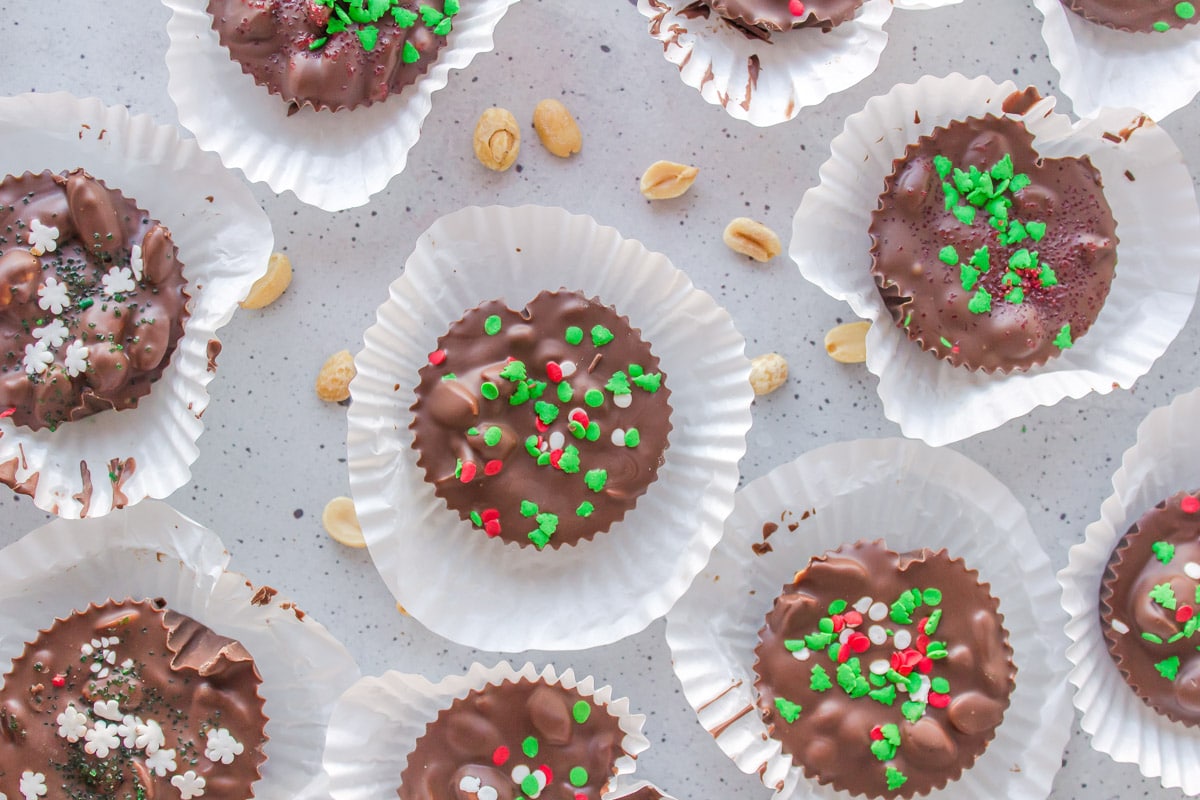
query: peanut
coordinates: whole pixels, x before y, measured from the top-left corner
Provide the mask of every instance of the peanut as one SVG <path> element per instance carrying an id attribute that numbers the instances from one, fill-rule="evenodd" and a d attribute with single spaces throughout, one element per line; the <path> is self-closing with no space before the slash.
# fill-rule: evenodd
<path id="1" fill-rule="evenodd" d="M 564 158 L 581 151 L 582 146 L 582 136 L 578 124 L 567 108 L 560 101 L 553 99 L 544 99 L 538 103 L 534 110 L 533 125 L 542 143 L 553 155 Z"/>
<path id="2" fill-rule="evenodd" d="M 696 179 L 698 172 L 697 167 L 661 160 L 650 165 L 641 176 L 640 191 L 648 199 L 655 200 L 676 198 L 687 192 Z"/>
<path id="3" fill-rule="evenodd" d="M 782 245 L 775 232 L 762 223 L 742 216 L 731 221 L 724 230 L 723 241 L 734 251 L 760 262 L 765 262 L 782 252 Z"/>
<path id="4" fill-rule="evenodd" d="M 350 397 L 349 384 L 356 374 L 353 358 L 348 350 L 342 350 L 330 356 L 323 365 L 316 379 L 316 392 L 319 399 L 329 402 L 342 402 Z"/>
<path id="5" fill-rule="evenodd" d="M 755 394 L 759 396 L 768 394 L 779 388 L 788 378 L 788 366 L 786 360 L 777 353 L 768 353 L 754 358 L 751 362 L 750 382 Z"/>
<path id="6" fill-rule="evenodd" d="M 270 256 L 267 272 L 254 283 L 246 297 L 239 305 L 243 308 L 250 309 L 261 309 L 277 300 L 290 284 L 293 275 L 290 260 L 284 253 L 274 253 Z"/>
<path id="7" fill-rule="evenodd" d="M 824 342 L 827 353 L 835 360 L 842 363 L 863 363 L 866 359 L 866 336 L 871 324 L 868 320 L 839 325 L 829 330 L 825 336 Z"/>
<path id="8" fill-rule="evenodd" d="M 512 113 L 505 109 L 496 106 L 485 110 L 479 118 L 474 133 L 473 144 L 476 157 L 487 168 L 496 171 L 505 171 L 513 165 L 518 157 L 520 146 L 520 132 L 518 124 Z"/>
<path id="9" fill-rule="evenodd" d="M 352 499 L 344 496 L 334 498 L 327 503 L 322 514 L 322 525 L 331 538 L 340 544 L 354 548 L 362 548 L 366 545 Z"/>

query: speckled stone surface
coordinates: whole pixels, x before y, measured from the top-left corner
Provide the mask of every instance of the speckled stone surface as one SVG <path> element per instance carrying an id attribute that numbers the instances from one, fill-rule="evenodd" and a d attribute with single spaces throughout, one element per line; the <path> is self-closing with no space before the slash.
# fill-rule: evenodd
<path id="1" fill-rule="evenodd" d="M 344 549 L 322 533 L 319 513 L 329 497 L 347 493 L 344 408 L 319 402 L 312 391 L 314 376 L 329 352 L 355 350 L 417 236 L 436 218 L 467 204 L 535 202 L 585 212 L 664 253 L 729 310 L 754 353 L 778 350 L 790 361 L 791 378 L 782 390 L 757 402 L 742 474 L 750 481 L 812 447 L 846 439 L 900 434 L 883 416 L 867 370 L 833 362 L 823 353 L 823 332 L 854 315 L 804 280 L 786 256 L 761 266 L 724 248 L 720 232 L 733 216 L 755 216 L 788 239 L 793 213 L 847 116 L 895 83 L 955 70 L 1032 84 L 1053 93 L 1056 79 L 1040 36 L 1040 15 L 1029 2 L 969 2 L 932 12 L 896 12 L 886 27 L 892 39 L 874 76 L 779 127 L 761 130 L 731 119 L 683 84 L 629 0 L 525 0 L 512 8 L 497 32 L 495 52 L 480 56 L 439 94 L 406 170 L 365 208 L 330 215 L 256 186 L 255 192 L 275 226 L 277 248 L 291 254 L 297 277 L 283 300 L 263 311 L 241 312 L 228 327 L 192 482 L 168 499 L 176 508 L 215 529 L 230 548 L 233 567 L 284 591 L 341 637 L 367 674 L 395 668 L 437 677 L 495 657 L 450 644 L 399 613 L 364 551 Z M 1025 505 L 1057 570 L 1111 489 L 1110 478 L 1144 414 L 1197 382 L 1200 332 L 1195 318 L 1135 389 L 1044 408 L 954 446 L 998 475 Z M 70 90 L 173 123 L 176 115 L 166 90 L 167 8 L 147 0 L 65 0 L 50 13 L 28 0 L 0 0 L 1 92 Z M 718 749 L 681 696 L 659 621 L 641 634 L 609 647 L 567 655 L 527 654 L 593 674 L 645 713 L 652 749 L 639 758 L 638 773 L 680 798 L 770 797 L 755 776 L 742 774 Z M 1119 798 L 1180 796 L 1092 750 L 1076 726 L 1052 798 Z M 469 135 L 480 110 L 494 104 L 510 108 L 526 128 L 518 166 L 506 173 L 489 173 L 474 160 Z M 544 151 L 530 127 L 533 107 L 543 97 L 558 97 L 574 112 L 584 133 L 583 152 L 566 162 Z M 694 188 L 681 199 L 651 204 L 636 191 L 642 169 L 659 158 L 694 163 L 702 170 Z M 0 493 L 0 545 L 13 541 L 47 519 L 30 501 Z M 1163 123 L 1194 166 L 1200 165 L 1200 105 L 1193 103 Z"/>

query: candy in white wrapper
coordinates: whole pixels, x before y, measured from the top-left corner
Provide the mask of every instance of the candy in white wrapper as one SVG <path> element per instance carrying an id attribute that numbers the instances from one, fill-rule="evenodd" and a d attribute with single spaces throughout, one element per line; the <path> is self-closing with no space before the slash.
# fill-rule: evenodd
<path id="1" fill-rule="evenodd" d="M 442 218 L 420 237 L 357 356 L 348 434 L 350 484 L 368 548 L 386 584 L 411 615 L 437 633 L 465 645 L 495 651 L 578 649 L 606 644 L 636 632 L 667 611 L 706 562 L 732 504 L 753 398 L 743 340 L 728 314 L 664 257 L 590 219 L 554 207 L 471 207 Z M 672 433 L 657 478 L 624 519 L 586 543 L 539 551 L 491 538 L 447 508 L 419 469 L 409 427 L 419 372 L 440 338 L 465 311 L 497 297 L 518 309 L 541 291 L 561 288 L 596 297 L 630 320 L 656 355 L 670 391 Z"/>
<path id="2" fill-rule="evenodd" d="M 189 616 L 223 636 L 237 640 L 249 651 L 263 680 L 258 692 L 265 700 L 267 758 L 253 787 L 255 800 L 326 800 L 329 780 L 319 767 L 326 725 L 338 695 L 360 676 L 351 655 L 326 629 L 273 590 L 255 588 L 243 575 L 227 571 L 229 556 L 218 536 L 160 502 L 149 501 L 98 519 L 70 522 L 59 520 L 38 529 L 0 551 L 0 676 L 8 671 L 27 643 L 57 618 L 107 600 L 165 598 L 167 608 Z"/>
<path id="3" fill-rule="evenodd" d="M 531 662 L 516 670 L 506 661 L 489 668 L 475 662 L 463 676 L 449 676 L 434 684 L 421 676 L 391 671 L 379 677 L 365 676 L 343 693 L 331 716 L 324 757 L 324 768 L 330 778 L 330 791 L 335 800 L 395 800 L 402 773 L 418 739 L 425 734 L 427 725 L 454 702 L 477 690 L 522 680 L 541 681 L 576 691 L 617 718 L 624 736 L 619 745 L 624 752 L 615 762 L 616 773 L 603 797 L 610 798 L 627 793 L 640 785 L 631 780 L 638 755 L 650 746 L 642 731 L 645 716 L 631 713 L 628 698 L 613 699 L 611 686 L 597 689 L 591 676 L 577 680 L 571 668 L 559 674 L 552 665 L 538 671 Z"/>
<path id="4" fill-rule="evenodd" d="M 409 152 L 419 139 L 421 128 L 431 109 L 433 93 L 445 87 L 451 70 L 464 70 L 477 55 L 492 50 L 494 29 L 515 0 L 471 0 L 453 19 L 453 29 L 427 72 L 399 93 L 371 106 L 333 112 L 304 107 L 289 116 L 289 104 L 255 83 L 221 45 L 207 10 L 207 0 L 162 0 L 173 13 L 166 28 L 170 42 L 166 58 L 169 74 L 168 90 L 178 110 L 180 123 L 194 135 L 201 148 L 217 152 L 227 167 L 239 169 L 253 182 L 265 182 L 278 194 L 290 189 L 301 201 L 330 212 L 364 205 L 405 167 Z"/>
<path id="5" fill-rule="evenodd" d="M 1200 794 L 1200 739 L 1194 730 L 1155 712 L 1133 692 L 1114 664 L 1099 625 L 1099 595 L 1101 582 L 1112 551 L 1131 525 L 1156 504 L 1175 493 L 1200 487 L 1200 433 L 1195 422 L 1200 418 L 1200 389 L 1176 398 L 1169 406 L 1153 410 L 1137 428 L 1136 444 L 1124 452 L 1121 466 L 1112 479 L 1114 493 L 1102 502 L 1099 519 L 1087 527 L 1084 541 L 1070 548 L 1067 566 L 1058 574 L 1065 609 L 1071 617 L 1066 629 L 1071 641 L 1067 654 L 1073 666 L 1069 678 L 1076 688 L 1074 703 L 1082 714 L 1081 728 L 1088 734 L 1093 747 L 1120 762 L 1134 763 L 1146 777 L 1159 778 L 1165 787 L 1178 788 L 1190 795 Z"/>
<path id="6" fill-rule="evenodd" d="M 878 391 L 885 415 L 898 423 L 905 434 L 940 446 L 996 427 L 1039 406 L 1132 385 L 1166 349 L 1185 324 L 1195 301 L 1200 272 L 1178 265 L 1200 263 L 1200 210 L 1184 158 L 1165 131 L 1135 111 L 1108 110 L 1097 118 L 1074 123 L 1053 111 L 1054 98 L 1044 98 L 1022 114 L 1015 114 L 1035 136 L 1034 147 L 1044 157 L 1088 155 L 1102 175 L 1104 193 L 1116 220 L 1118 241 L 1116 274 L 1104 305 L 1092 328 L 1071 347 L 1041 366 L 1007 375 L 967 371 L 920 349 L 891 318 L 871 274 L 869 225 L 886 177 L 908 145 L 951 121 L 1002 113 L 1002 106 L 1017 85 L 953 74 L 944 78 L 926 77 L 913 84 L 898 85 L 847 119 L 845 131 L 833 140 L 831 157 L 820 169 L 821 184 L 807 191 L 795 216 L 790 254 L 805 277 L 873 323 L 867 337 L 867 368 L 879 378 Z"/>
<path id="7" fill-rule="evenodd" d="M 1071 99 L 1075 114 L 1084 117 L 1096 116 L 1105 108 L 1136 108 L 1158 121 L 1191 102 L 1200 90 L 1200 24 L 1192 24 L 1165 32 L 1137 33 L 1116 30 L 1089 21 L 1068 9 L 1058 0 L 1033 0 L 1043 15 L 1042 35 L 1048 49 L 1050 61 L 1060 74 L 1059 88 Z"/>
<path id="8" fill-rule="evenodd" d="M 175 129 L 157 125 L 147 116 L 131 116 L 124 107 L 105 107 L 97 100 L 58 94 L 25 94 L 0 100 L 0 175 L 83 169 L 133 201 L 170 230 L 183 266 L 190 316 L 168 367 L 135 409 L 103 412 L 39 432 L 0 419 L 0 466 L 13 469 L 11 487 L 32 496 L 37 507 L 66 518 L 97 517 L 149 497 L 164 498 L 188 481 L 209 399 L 206 387 L 214 376 L 218 329 L 230 320 L 239 302 L 266 269 L 274 243 L 269 221 L 244 184 Z"/>
<path id="9" fill-rule="evenodd" d="M 1046 797 L 1069 734 L 1071 717 L 1065 679 L 1063 620 L 1051 567 L 1029 524 L 1024 509 L 1008 489 L 977 464 L 956 453 L 903 439 L 858 440 L 819 448 L 749 484 L 739 495 L 724 536 L 704 571 L 667 616 L 667 639 L 685 696 L 723 751 L 746 773 L 757 773 L 778 798 L 834 798 L 848 795 L 807 779 L 767 729 L 756 709 L 754 661 L 759 629 L 779 592 L 812 557 L 858 539 L 882 538 L 893 551 L 945 548 L 951 558 L 961 558 L 997 598 L 1017 670 L 1015 691 L 994 738 L 974 765 L 929 798 Z M 779 526 L 765 541 L 764 523 Z"/>

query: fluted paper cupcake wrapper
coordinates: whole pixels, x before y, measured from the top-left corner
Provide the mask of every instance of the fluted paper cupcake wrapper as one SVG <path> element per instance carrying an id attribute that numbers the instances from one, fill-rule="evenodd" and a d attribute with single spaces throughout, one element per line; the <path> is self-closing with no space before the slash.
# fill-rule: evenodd
<path id="1" fill-rule="evenodd" d="M 1134 33 L 1115 30 L 1089 21 L 1067 9 L 1059 0 L 1033 0 L 1043 16 L 1042 36 L 1047 46 L 1050 60 L 1060 75 L 1059 87 L 1072 101 L 1075 114 L 1082 116 L 1094 116 L 1104 108 L 1137 108 L 1158 121 L 1192 101 L 1200 90 L 1200 25 L 1193 24 L 1165 32 Z"/>
<path id="2" fill-rule="evenodd" d="M 753 398 L 743 340 L 728 314 L 661 255 L 590 219 L 554 207 L 469 207 L 437 220 L 420 238 L 357 354 L 348 432 L 349 478 L 358 516 L 374 563 L 391 591 L 412 616 L 437 633 L 464 645 L 492 651 L 567 650 L 604 645 L 639 631 L 670 608 L 707 561 L 733 503 Z M 419 372 L 439 339 L 465 311 L 496 297 L 519 309 L 542 290 L 563 288 L 596 297 L 630 320 L 657 357 L 671 391 L 671 436 L 656 480 L 621 521 L 593 539 L 573 546 L 539 551 L 488 537 L 445 506 L 419 469 L 409 427 Z"/>
<path id="3" fill-rule="evenodd" d="M 979 465 L 954 452 L 900 439 L 850 441 L 819 448 L 749 484 L 740 492 L 724 536 L 706 568 L 667 617 L 667 638 L 684 694 L 717 744 L 745 773 L 757 773 L 778 798 L 850 798 L 849 793 L 809 780 L 769 733 L 756 709 L 754 662 L 758 633 L 777 595 L 811 557 L 859 539 L 882 538 L 892 551 L 945 548 L 951 558 L 962 558 L 998 600 L 1017 670 L 1015 690 L 995 737 L 972 767 L 929 798 L 1046 797 L 1069 734 L 1071 718 L 1065 674 L 1063 619 L 1051 566 L 1030 526 L 1024 509 L 1010 491 Z M 778 524 L 778 529 L 765 539 L 763 524 Z"/>
<path id="4" fill-rule="evenodd" d="M 628 792 L 638 755 L 650 746 L 642 732 L 645 716 L 631 713 L 627 698 L 614 699 L 611 687 L 596 688 L 592 676 L 577 679 L 571 668 L 560 673 L 551 665 L 539 670 L 530 662 L 517 669 L 505 660 L 490 668 L 475 662 L 464 675 L 446 677 L 435 683 L 421 676 L 392 671 L 378 677 L 365 676 L 344 692 L 334 709 L 328 731 L 323 767 L 330 777 L 331 794 L 337 800 L 395 800 L 402 773 L 418 739 L 426 733 L 426 726 L 457 699 L 465 698 L 470 692 L 526 679 L 573 689 L 615 717 L 624 736 L 620 744 L 623 753 L 615 761 L 616 772 L 602 797 L 611 798 Z"/>
<path id="5" fill-rule="evenodd" d="M 14 424 L 11 419 L 0 420 L 0 466 L 14 470 L 13 489 L 31 495 L 37 507 L 66 518 L 95 517 L 148 497 L 163 498 L 187 482 L 198 451 L 196 443 L 204 428 L 200 418 L 210 402 L 207 387 L 214 376 L 218 329 L 227 323 L 255 280 L 265 273 L 274 242 L 269 221 L 241 180 L 221 167 L 219 160 L 179 136 L 177 129 L 156 125 L 148 116 L 131 116 L 124 107 L 107 107 L 96 99 L 79 99 L 65 93 L 21 95 L 0 99 L 0 175 L 47 170 L 58 172 L 80 167 L 133 200 L 171 231 L 188 284 L 190 317 L 168 367 L 135 409 L 104 412 L 37 432 Z"/>
<path id="6" fill-rule="evenodd" d="M 218 536 L 161 502 L 149 501 L 102 518 L 71 522 L 56 520 L 0 550 L 0 676 L 9 671 L 14 658 L 54 619 L 109 599 L 165 598 L 168 608 L 197 620 L 221 635 L 240 641 L 252 655 L 263 681 L 258 691 L 265 700 L 267 759 L 253 788 L 255 800 L 327 800 L 329 780 L 320 768 L 326 725 L 337 698 L 360 674 L 350 654 L 326 629 L 270 587 L 255 587 L 245 576 L 226 570 L 230 558 Z"/>
<path id="7" fill-rule="evenodd" d="M 1159 778 L 1165 787 L 1178 788 L 1190 795 L 1200 794 L 1200 739 L 1194 730 L 1155 712 L 1134 693 L 1114 664 L 1099 625 L 1099 595 L 1102 578 L 1112 550 L 1134 522 L 1157 503 L 1179 491 L 1193 489 L 1200 485 L 1200 434 L 1195 423 L 1200 417 L 1200 389 L 1177 397 L 1170 405 L 1153 410 L 1137 428 L 1136 443 L 1123 454 L 1121 466 L 1112 477 L 1113 493 L 1102 502 L 1099 519 L 1087 526 L 1085 540 L 1070 549 L 1067 566 L 1058 573 L 1064 607 L 1071 617 L 1066 629 L 1071 641 L 1067 652 L 1072 665 L 1070 681 L 1075 687 L 1074 704 L 1082 713 L 1081 727 L 1091 738 L 1092 746 L 1117 761 L 1136 764 L 1145 777 Z"/>
<path id="8" fill-rule="evenodd" d="M 953 74 L 897 86 L 847 119 L 844 131 L 833 140 L 831 156 L 820 169 L 821 183 L 806 193 L 794 218 L 790 254 L 805 277 L 873 323 L 867 337 L 867 368 L 879 378 L 878 391 L 886 417 L 898 423 L 905 434 L 939 446 L 994 428 L 1041 405 L 1131 386 L 1163 353 L 1188 320 L 1200 281 L 1200 272 L 1178 266 L 1200 263 L 1200 210 L 1184 158 L 1167 133 L 1136 111 L 1107 110 L 1098 117 L 1073 123 L 1064 115 L 1053 113 L 1054 98 L 1044 98 L 1025 113 L 1007 115 L 1021 119 L 1035 136 L 1034 146 L 1043 157 L 1088 156 L 1102 175 L 1104 192 L 1117 222 L 1117 266 L 1110 292 L 1092 328 L 1071 347 L 1039 367 L 1006 375 L 967 371 L 921 350 L 892 319 L 871 275 L 869 224 L 887 175 L 909 144 L 956 119 L 1003 113 L 1001 106 L 1017 85 Z"/>
<path id="9" fill-rule="evenodd" d="M 168 90 L 176 106 L 181 124 L 194 135 L 201 148 L 217 152 L 226 166 L 241 170 L 251 182 L 266 182 L 275 193 L 290 190 L 303 202 L 331 212 L 363 205 L 405 169 L 409 151 L 418 141 L 423 123 L 432 108 L 432 94 L 446 86 L 450 71 L 467 68 L 476 55 L 492 50 L 494 29 L 515 0 L 472 0 L 454 18 L 453 29 L 429 70 L 401 92 L 371 106 L 333 112 L 304 107 L 289 116 L 289 104 L 255 83 L 220 43 L 207 10 L 207 0 L 161 0 L 173 12 L 166 29 L 170 42 L 166 57 L 169 74 Z"/>

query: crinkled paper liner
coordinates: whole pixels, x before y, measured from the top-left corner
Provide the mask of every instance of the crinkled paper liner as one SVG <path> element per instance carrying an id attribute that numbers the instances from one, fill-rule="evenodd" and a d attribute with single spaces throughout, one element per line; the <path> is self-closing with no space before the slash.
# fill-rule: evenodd
<path id="1" fill-rule="evenodd" d="M 96 99 L 79 99 L 65 93 L 21 95 L 0 99 L 0 175 L 82 168 L 131 199 L 170 229 L 188 280 L 190 317 L 168 367 L 135 409 L 105 412 L 38 432 L 13 424 L 11 419 L 0 420 L 0 467 L 15 468 L 14 490 L 31 495 L 37 507 L 66 518 L 105 515 L 115 506 L 131 505 L 147 497 L 164 498 L 188 481 L 203 428 L 201 417 L 209 402 L 207 386 L 214 376 L 215 363 L 209 357 L 210 347 L 219 348 L 216 331 L 231 319 L 237 304 L 266 269 L 274 240 L 269 221 L 242 181 L 172 128 L 156 125 L 148 116 L 131 116 L 124 107 L 107 107 Z"/>
<path id="2" fill-rule="evenodd" d="M 638 755 L 650 746 L 642 732 L 645 716 L 630 712 L 628 698 L 613 699 L 611 687 L 596 688 L 593 677 L 576 678 L 571 668 L 559 674 L 552 665 L 538 671 L 531 662 L 516 670 L 506 661 L 489 668 L 475 662 L 464 675 L 446 677 L 434 684 L 422 676 L 390 671 L 379 677 L 365 676 L 344 692 L 333 710 L 326 741 L 324 768 L 330 778 L 331 795 L 337 800 L 395 800 L 402 772 L 417 741 L 442 710 L 473 691 L 526 679 L 537 680 L 575 690 L 616 717 L 624 736 L 619 746 L 624 751 L 615 764 L 617 772 L 602 797 L 611 798 L 628 792 Z"/>
<path id="3" fill-rule="evenodd" d="M 1096 115 L 1104 108 L 1137 108 L 1159 121 L 1190 102 L 1200 91 L 1200 24 L 1190 24 L 1183 28 L 1160 33 L 1134 33 L 1115 30 L 1089 21 L 1067 9 L 1059 0 L 1033 0 L 1043 16 L 1042 36 L 1047 46 L 1050 60 L 1060 75 L 1060 88 L 1072 101 L 1075 114 L 1086 117 Z"/>
<path id="4" fill-rule="evenodd" d="M 920 349 L 890 317 L 871 274 L 869 224 L 887 175 L 908 144 L 955 119 L 1001 113 L 1001 105 L 1017 85 L 953 74 L 944 78 L 926 77 L 868 101 L 864 110 L 848 117 L 844 131 L 832 142 L 832 155 L 820 169 L 821 184 L 807 191 L 795 216 L 789 253 L 805 277 L 873 323 L 867 337 L 867 368 L 879 378 L 878 391 L 886 417 L 898 423 L 905 434 L 940 446 L 996 427 L 1041 405 L 1131 386 L 1165 350 L 1186 323 L 1195 300 L 1200 272 L 1179 266 L 1200 264 L 1200 210 L 1184 158 L 1166 132 L 1137 112 L 1116 109 L 1072 125 L 1066 116 L 1053 113 L 1054 98 L 1044 98 L 1020 118 L 1035 136 L 1034 146 L 1045 157 L 1089 155 L 1103 177 L 1104 190 L 1117 222 L 1118 262 L 1108 298 L 1092 328 L 1071 347 L 1038 368 L 1006 375 L 967 371 Z"/>
<path id="5" fill-rule="evenodd" d="M 109 599 L 165 597 L 168 607 L 199 621 L 220 634 L 240 641 L 254 658 L 263 681 L 259 691 L 265 700 L 267 759 L 253 788 L 256 800 L 324 800 L 329 797 L 327 777 L 319 767 L 326 725 L 338 695 L 359 677 L 359 670 L 345 648 L 322 626 L 269 587 L 255 588 L 243 575 L 227 571 L 229 556 L 217 535 L 160 502 L 149 501 L 99 519 L 70 522 L 58 520 L 36 530 L 0 551 L 0 676 L 7 672 L 26 644 L 57 618 Z"/>
<path id="6" fill-rule="evenodd" d="M 266 182 L 277 194 L 289 189 L 303 202 L 331 212 L 361 206 L 404 170 L 410 149 L 418 142 L 421 128 L 432 107 L 432 94 L 446 86 L 450 71 L 465 69 L 477 55 L 492 50 L 494 28 L 515 0 L 471 0 L 454 19 L 453 30 L 429 70 L 401 92 L 371 106 L 332 112 L 305 107 L 289 116 L 289 104 L 253 81 L 220 43 L 207 10 L 207 0 L 161 0 L 173 12 L 166 29 L 170 40 L 166 61 L 169 72 L 168 90 L 177 107 L 181 124 L 191 132 L 203 149 L 217 152 L 227 167 L 239 169 L 253 182 Z"/>
<path id="7" fill-rule="evenodd" d="M 1179 491 L 1200 487 L 1200 480 L 1200 389 L 1177 397 L 1170 405 L 1153 410 L 1137 428 L 1136 444 L 1124 452 L 1121 465 L 1112 478 L 1114 493 L 1102 502 L 1099 519 L 1087 526 L 1085 540 L 1070 549 L 1067 566 L 1058 573 L 1064 606 L 1070 617 L 1066 630 L 1071 642 L 1066 653 L 1073 665 L 1068 679 L 1075 687 L 1074 704 L 1082 712 L 1082 729 L 1090 735 L 1093 747 L 1117 761 L 1136 764 L 1145 777 L 1159 778 L 1166 788 L 1179 788 L 1189 795 L 1200 795 L 1200 738 L 1194 731 L 1155 712 L 1133 692 L 1113 663 L 1099 625 L 1099 595 L 1101 580 L 1113 548 L 1133 523 L 1158 502 Z"/>
<path id="8" fill-rule="evenodd" d="M 555 207 L 469 207 L 439 219 L 421 236 L 365 337 L 365 349 L 356 356 L 357 376 L 351 384 L 348 441 L 350 485 L 371 556 L 386 584 L 411 615 L 435 632 L 464 645 L 492 651 L 571 650 L 607 644 L 637 632 L 668 610 L 704 565 L 732 506 L 753 398 L 743 340 L 728 314 L 664 257 L 588 218 Z M 409 427 L 419 371 L 439 339 L 466 310 L 496 297 L 519 309 L 540 291 L 562 287 L 596 297 L 628 318 L 657 356 L 671 391 L 673 429 L 657 479 L 623 519 L 588 543 L 540 551 L 487 537 L 446 507 L 417 465 Z"/>
<path id="9" fill-rule="evenodd" d="M 943 789 L 926 795 L 932 798 L 1034 798 L 1047 796 L 1068 737 L 1071 719 L 1067 688 L 1062 615 L 1050 562 L 1035 537 L 1022 506 L 1005 486 L 980 466 L 957 453 L 902 439 L 852 441 L 818 448 L 756 480 L 740 492 L 724 536 L 705 569 L 667 617 L 667 639 L 686 698 L 719 746 L 746 773 L 757 773 L 778 798 L 849 798 L 849 794 L 807 779 L 768 731 L 756 709 L 754 661 L 758 632 L 781 589 L 811 557 L 855 540 L 882 538 L 893 551 L 945 548 L 951 557 L 964 559 L 998 599 L 1017 668 L 1015 691 L 995 738 L 975 764 Z M 767 541 L 771 549 L 760 556 L 751 547 L 763 544 L 763 525 L 769 521 L 780 526 Z"/>

